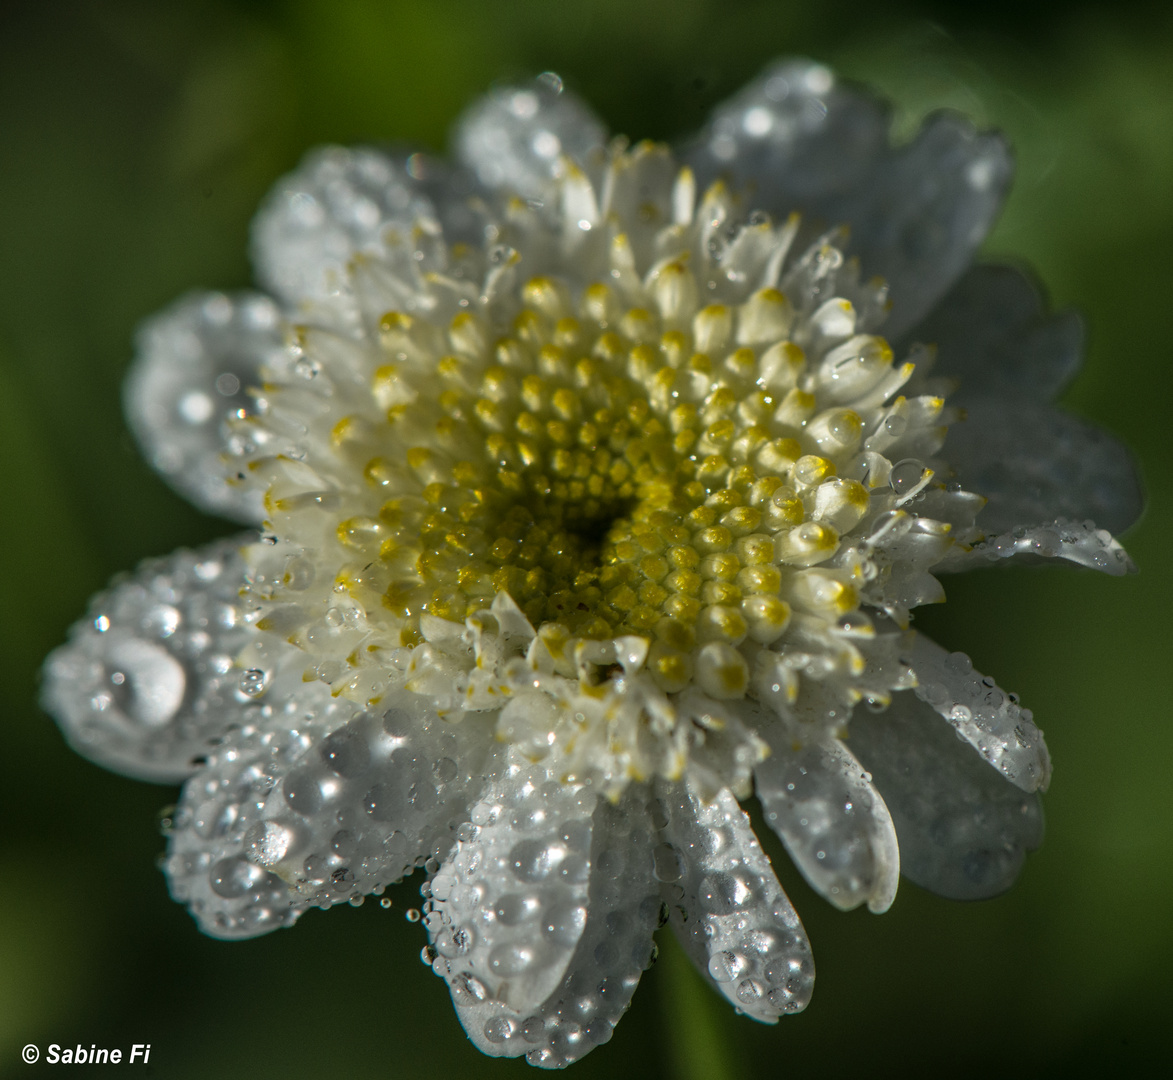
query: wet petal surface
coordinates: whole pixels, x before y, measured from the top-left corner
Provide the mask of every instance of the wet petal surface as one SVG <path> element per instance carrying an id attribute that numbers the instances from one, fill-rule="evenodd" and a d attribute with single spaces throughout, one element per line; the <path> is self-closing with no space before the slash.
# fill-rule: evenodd
<path id="1" fill-rule="evenodd" d="M 1122 546 L 1105 530 L 1096 528 L 1094 522 L 1073 523 L 1062 519 L 1029 527 L 1019 526 L 1007 532 L 985 536 L 971 547 L 958 546 L 950 551 L 937 569 L 941 571 L 967 570 L 1003 559 L 1023 556 L 1030 560 L 1060 558 L 1116 577 L 1135 572 L 1136 568 Z"/>
<path id="2" fill-rule="evenodd" d="M 979 134 L 963 119 L 944 114 L 931 117 L 908 145 L 888 147 L 888 110 L 869 96 L 838 84 L 829 69 L 804 61 L 788 61 L 772 67 L 722 107 L 684 155 L 703 183 L 722 173 L 755 185 L 750 201 L 778 216 L 797 211 L 823 226 L 846 224 L 852 229 L 848 252 L 859 256 L 865 276 L 880 275 L 888 282 L 893 307 L 886 328 L 895 337 L 916 324 L 962 273 L 993 222 L 1010 180 L 1011 166 L 1006 142 L 996 134 Z"/>
<path id="3" fill-rule="evenodd" d="M 570 92 L 565 91 L 556 76 L 547 75 L 523 86 L 502 87 L 481 99 L 459 120 L 453 141 L 456 158 L 474 172 L 484 187 L 509 189 L 529 198 L 543 198 L 550 193 L 552 179 L 562 171 L 564 156 L 585 165 L 606 142 L 607 130 L 587 105 Z"/>
<path id="4" fill-rule="evenodd" d="M 284 301 L 311 314 L 337 322 L 338 312 L 331 317 L 331 305 L 345 314 L 353 314 L 348 279 L 351 261 L 358 255 L 383 253 L 389 240 L 410 236 L 417 226 L 436 230 L 442 225 L 451 233 L 450 240 L 459 239 L 473 227 L 473 218 L 464 201 L 473 188 L 472 178 L 427 155 L 359 148 L 326 147 L 309 153 L 298 168 L 278 182 L 258 213 L 252 227 L 252 255 L 259 281 Z"/>
<path id="5" fill-rule="evenodd" d="M 913 339 L 937 346 L 937 359 L 932 373 L 960 379 L 959 388 L 948 397 L 951 404 L 968 405 L 971 400 L 990 394 L 1042 402 L 1052 401 L 1076 373 L 1082 361 L 1085 335 L 1081 318 L 1071 309 L 1049 315 L 1035 281 L 1015 267 L 988 264 L 971 267 L 908 337 L 908 345 Z"/>
<path id="6" fill-rule="evenodd" d="M 279 309 L 268 297 L 253 293 L 203 293 L 188 295 L 146 323 L 138 333 L 135 359 L 123 388 L 127 421 L 151 464 L 173 487 L 201 509 L 245 523 L 259 524 L 264 516 L 260 493 L 227 482 L 233 470 L 226 458 L 231 446 L 230 424 L 256 412 L 253 392 L 263 383 L 262 368 L 284 349 L 284 330 Z"/>
<path id="7" fill-rule="evenodd" d="M 561 981 L 584 927 L 590 875 L 591 822 L 597 796 L 571 785 L 562 785 L 540 765 L 532 767 L 517 753 L 472 809 L 452 854 L 432 884 L 434 906 L 426 921 L 438 953 L 457 962 L 458 973 L 477 980 L 486 995 L 525 1015 L 539 1008 Z M 548 934 L 540 929 L 547 923 L 555 928 Z M 460 997 L 461 988 L 453 984 L 454 997 Z"/>
<path id="8" fill-rule="evenodd" d="M 943 451 L 964 488 L 982 493 L 990 500 L 977 520 L 991 535 L 1060 518 L 1078 521 L 1089 519 L 1116 535 L 1137 521 L 1143 505 L 1143 496 L 1130 453 L 1115 438 L 1083 421 L 1043 404 L 1006 398 L 981 397 L 968 401 L 966 419 L 951 428 Z"/>
<path id="9" fill-rule="evenodd" d="M 539 881 L 507 880 L 505 893 L 481 896 L 480 909 L 469 909 L 471 898 L 462 866 L 472 865 L 472 842 L 462 845 L 432 882 L 434 905 L 428 917 L 439 916 L 432 938 L 438 954 L 433 968 L 447 980 L 462 1024 L 477 1047 L 491 1056 L 524 1056 L 531 1065 L 559 1069 L 609 1040 L 654 952 L 652 935 L 660 920 L 661 904 L 653 872 L 652 827 L 642 793 L 632 790 L 617 804 L 598 800 L 590 817 L 578 816 L 587 807 L 575 805 L 556 828 L 556 843 L 569 849 L 556 868 L 558 877 L 569 866 L 568 877 L 577 876 L 577 857 L 589 853 L 589 878 L 585 896 L 557 897 Z M 518 947 L 572 952 L 560 980 L 544 1000 L 522 1009 L 514 986 L 476 972 L 472 927 L 479 927 L 483 936 L 515 935 Z M 461 831 L 472 834 L 471 820 Z M 521 811 L 533 822 L 532 809 Z M 508 943 L 498 959 L 507 959 Z"/>
<path id="10" fill-rule="evenodd" d="M 657 875 L 663 882 L 673 928 L 690 957 L 714 987 L 738 1008 L 756 1020 L 774 1024 L 781 1015 L 800 1011 L 808 1004 L 813 989 L 814 967 L 807 937 L 799 919 L 755 837 L 748 818 L 728 789 L 706 801 L 690 779 L 676 784 L 661 783 L 659 812 L 667 819 L 661 832 L 666 848 L 656 852 Z"/>
<path id="11" fill-rule="evenodd" d="M 206 770 L 187 784 L 173 822 L 166 868 L 174 897 L 187 902 L 205 931 L 219 937 L 253 936 L 289 921 L 308 906 L 326 907 L 377 891 L 409 874 L 429 856 L 447 851 L 455 841 L 454 828 L 479 789 L 490 737 L 482 725 L 451 726 L 423 709 L 417 697 L 393 694 L 375 715 L 331 695 L 324 683 L 306 684 L 298 694 L 288 692 L 292 674 L 278 674 L 271 698 L 234 737 L 232 747 L 214 757 Z M 255 883 L 284 898 L 285 910 L 266 898 L 273 918 L 258 920 L 247 913 L 258 900 L 245 898 Z M 251 887 L 237 894 L 217 882 L 229 871 Z"/>
<path id="12" fill-rule="evenodd" d="M 1032 713 L 1018 704 L 1017 696 L 1003 691 L 992 678 L 977 671 L 968 656 L 960 652 L 950 653 L 923 634 L 917 633 L 905 654 L 919 682 L 912 693 L 938 712 L 979 755 L 1010 782 L 1024 791 L 1046 790 L 1050 780 L 1051 762 L 1041 731 L 1034 725 Z"/>
<path id="13" fill-rule="evenodd" d="M 860 711 L 851 722 L 849 745 L 871 773 L 890 810 L 899 839 L 902 872 L 911 882 L 952 899 L 984 899 L 1007 890 L 1019 874 L 1026 852 L 1036 849 L 1043 839 L 1043 819 L 1040 797 L 1014 786 L 994 770 L 927 705 L 910 693 L 897 693 L 889 709 L 880 715 Z"/>
<path id="14" fill-rule="evenodd" d="M 807 880 L 825 899 L 844 911 L 866 903 L 874 913 L 888 910 L 896 894 L 900 862 L 896 835 L 889 812 L 862 765 L 840 741 L 829 736 L 803 744 L 791 743 L 784 731 L 771 740 L 772 755 L 755 768 L 755 788 L 766 818 Z"/>
<path id="15" fill-rule="evenodd" d="M 83 755 L 113 770 L 142 779 L 170 782 L 188 777 L 230 725 L 240 722 L 251 700 L 242 670 L 234 666 L 237 654 L 257 633 L 249 621 L 251 608 L 238 596 L 246 574 L 239 548 L 256 537 L 251 535 L 217 542 L 198 551 L 181 550 L 164 559 L 145 561 L 134 574 L 92 599 L 89 614 L 72 628 L 69 643 L 56 650 L 46 662 L 42 704 L 57 720 L 70 744 Z"/>

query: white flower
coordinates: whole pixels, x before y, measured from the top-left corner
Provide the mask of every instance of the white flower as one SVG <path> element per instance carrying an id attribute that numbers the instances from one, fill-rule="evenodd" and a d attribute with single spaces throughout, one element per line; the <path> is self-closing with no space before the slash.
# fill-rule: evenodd
<path id="1" fill-rule="evenodd" d="M 188 296 L 145 326 L 126 393 L 129 419 L 154 465 L 197 504 L 265 530 L 147 565 L 103 595 L 47 666 L 45 700 L 75 747 L 101 764 L 151 780 L 187 779 L 164 864 L 172 890 L 210 935 L 239 939 L 293 923 L 306 908 L 358 900 L 425 866 L 426 959 L 447 982 L 467 1033 L 484 1052 L 562 1066 L 609 1038 L 654 950 L 653 933 L 667 918 L 701 971 L 741 1010 L 766 1023 L 806 1006 L 814 977 L 807 938 L 737 802 L 752 793 L 810 885 L 840 908 L 888 909 L 903 873 L 948 897 L 986 897 L 1007 888 L 1038 839 L 1050 760 L 1032 715 L 966 659 L 909 630 L 910 608 L 945 598 L 936 575 L 1015 555 L 1058 557 L 1120 575 L 1131 565 L 1107 531 L 1129 525 L 1141 502 L 1125 451 L 1048 403 L 1079 363 L 1081 328 L 1072 314 L 1049 316 L 1021 273 L 969 263 L 1001 201 L 1011 171 L 1004 142 L 947 115 L 930 119 L 912 144 L 890 147 L 883 108 L 808 62 L 775 65 L 680 150 L 616 140 L 552 76 L 486 97 L 458 127 L 457 165 L 370 149 L 318 151 L 276 188 L 254 225 L 257 272 L 272 294 Z"/>

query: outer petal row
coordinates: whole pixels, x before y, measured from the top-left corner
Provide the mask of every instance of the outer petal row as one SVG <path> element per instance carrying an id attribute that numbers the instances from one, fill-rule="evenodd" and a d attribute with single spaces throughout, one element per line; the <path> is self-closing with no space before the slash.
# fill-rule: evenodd
<path id="1" fill-rule="evenodd" d="M 997 134 L 977 134 L 964 119 L 943 113 L 930 118 L 912 143 L 894 148 L 887 145 L 888 111 L 866 95 L 838 84 L 829 69 L 806 61 L 786 61 L 773 66 L 721 108 L 684 155 L 704 183 L 727 171 L 743 182 L 757 180 L 754 202 L 773 213 L 799 212 L 828 224 L 847 223 L 853 231 L 848 250 L 860 256 L 865 273 L 884 276 L 891 289 L 893 308 L 886 330 L 894 337 L 915 324 L 962 273 L 993 222 L 1009 183 L 1012 167 L 1006 142 Z"/>
<path id="2" fill-rule="evenodd" d="M 353 315 L 348 282 L 350 261 L 358 254 L 382 254 L 390 232 L 409 234 L 417 226 L 446 229 L 449 241 L 466 238 L 475 225 L 475 216 L 465 203 L 474 186 L 470 176 L 424 154 L 363 147 L 358 148 L 326 147 L 309 153 L 299 167 L 278 182 L 257 214 L 252 231 L 253 258 L 259 281 L 293 308 L 321 318 L 332 310 L 322 303 L 331 300 L 334 308 Z"/>
<path id="3" fill-rule="evenodd" d="M 849 741 L 855 753 L 870 771 L 892 816 L 899 839 L 902 873 L 912 881 L 943 896 L 958 899 L 980 899 L 997 895 L 1010 887 L 1020 871 L 1026 853 L 1040 846 L 1043 830 L 1041 799 L 1006 780 L 940 719 L 934 709 L 909 692 L 895 694 L 890 708 L 877 716 L 861 710 L 852 720 Z"/>
<path id="4" fill-rule="evenodd" d="M 548 196 L 565 156 L 584 164 L 605 145 L 607 130 L 585 103 L 563 89 L 556 76 L 545 76 L 524 87 L 503 87 L 485 96 L 469 109 L 457 124 L 453 145 L 457 159 L 472 171 L 486 188 L 513 190 L 524 197 L 542 199 Z"/>
<path id="5" fill-rule="evenodd" d="M 318 682 L 283 694 L 279 678 L 269 712 L 256 725 L 243 728 L 201 775 L 189 781 L 175 816 L 166 868 L 174 898 L 187 902 L 205 931 L 217 937 L 251 936 L 290 921 L 308 906 L 326 907 L 379 890 L 409 874 L 428 857 L 445 855 L 455 841 L 455 827 L 479 792 L 491 738 L 485 725 L 445 723 L 418 696 L 402 691 L 385 699 L 378 716 L 362 712 Z M 256 918 L 255 887 L 270 890 L 259 900 L 270 920 Z"/>
<path id="6" fill-rule="evenodd" d="M 772 755 L 755 768 L 755 788 L 766 818 L 809 883 L 832 904 L 846 911 L 865 903 L 878 914 L 889 909 L 897 889 L 900 861 L 897 837 L 888 809 L 863 767 L 840 740 L 827 736 L 802 743 L 788 732 L 779 730 L 771 739 Z"/>
<path id="7" fill-rule="evenodd" d="M 696 966 L 728 1001 L 756 1020 L 774 1024 L 780 1016 L 806 1008 L 813 990 L 814 968 L 808 939 L 798 917 L 758 843 L 747 815 L 727 789 L 707 801 L 689 778 L 675 785 L 662 784 L 660 809 L 666 819 L 662 833 L 667 845 L 656 852 L 657 876 L 664 880 L 673 929 Z"/>
<path id="8" fill-rule="evenodd" d="M 907 653 L 909 663 L 919 681 L 912 693 L 935 710 L 953 726 L 959 738 L 970 744 L 987 762 L 1013 784 L 1026 792 L 1045 791 L 1050 781 L 1051 761 L 1042 733 L 1034 724 L 1031 712 L 1019 705 L 1016 697 L 1000 689 L 993 679 L 976 670 L 968 656 L 960 652 L 949 653 L 923 634 L 915 634 Z"/>
<path id="9" fill-rule="evenodd" d="M 230 445 L 229 423 L 252 413 L 256 407 L 249 392 L 261 385 L 260 371 L 285 347 L 282 321 L 276 304 L 260 294 L 203 293 L 186 296 L 148 321 L 138 333 L 136 358 L 124 386 L 124 402 L 127 419 L 148 460 L 174 488 L 203 510 L 245 523 L 259 523 L 263 516 L 260 493 L 227 484 L 229 468 L 224 456 Z"/>
<path id="10" fill-rule="evenodd" d="M 46 662 L 42 704 L 57 720 L 70 744 L 85 756 L 119 773 L 167 783 L 190 776 L 230 725 L 243 722 L 253 700 L 251 677 L 234 665 L 237 654 L 257 635 L 249 621 L 251 613 L 239 598 L 245 571 L 239 548 L 256 538 L 252 535 L 215 543 L 197 552 L 181 550 L 164 559 L 145 561 L 134 574 L 93 598 L 88 617 L 73 626 L 69 642 L 52 653 Z"/>
<path id="11" fill-rule="evenodd" d="M 565 1066 L 610 1038 L 654 952 L 652 935 L 660 920 L 661 905 L 652 871 L 651 825 L 642 797 L 633 785 L 617 805 L 561 783 L 540 767 L 514 763 L 491 787 L 459 830 L 460 842 L 431 883 L 431 909 L 426 919 L 435 952 L 433 969 L 447 981 L 461 1021 L 476 1047 L 493 1056 L 525 1056 L 531 1064 L 549 1068 Z"/>
<path id="12" fill-rule="evenodd" d="M 1052 401 L 1073 377 L 1081 365 L 1085 334 L 1082 321 L 1072 309 L 1048 315 L 1037 284 L 1022 270 L 1002 265 L 987 264 L 972 266 L 896 350 L 902 354 L 914 339 L 937 346 L 938 352 L 934 373 L 960 378 L 960 387 L 950 395 L 950 402 L 966 406 L 974 398 L 993 394 L 1046 403 Z"/>
<path id="13" fill-rule="evenodd" d="M 1113 533 L 1122 531 L 1137 519 L 1144 501 L 1129 452 L 1113 437 L 1046 404 L 1005 398 L 975 397 L 967 403 L 967 418 L 950 429 L 944 452 L 965 488 L 983 493 L 990 501 L 977 519 L 992 535 L 1061 518 L 1077 521 L 1089 519 Z"/>

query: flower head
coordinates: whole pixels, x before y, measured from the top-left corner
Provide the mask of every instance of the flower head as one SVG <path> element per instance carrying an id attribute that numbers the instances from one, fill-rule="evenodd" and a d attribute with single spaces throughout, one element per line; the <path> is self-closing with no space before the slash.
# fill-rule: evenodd
<path id="1" fill-rule="evenodd" d="M 211 935 L 236 939 L 291 924 L 306 908 L 362 899 L 424 866 L 428 963 L 446 980 L 468 1036 L 485 1052 L 562 1066 L 610 1037 L 668 920 L 699 967 L 739 1009 L 767 1023 L 806 1006 L 814 978 L 808 940 L 737 800 L 754 794 L 800 871 L 836 907 L 887 910 L 901 873 L 948 896 L 981 897 L 1006 889 L 1038 839 L 1050 758 L 1029 712 L 968 661 L 909 629 L 911 608 L 945 598 L 936 575 L 1011 556 L 1059 557 L 1119 575 L 1131 564 L 1101 523 L 1124 528 L 1140 506 L 1126 453 L 1048 403 L 1079 360 L 1079 321 L 1045 314 L 1029 282 L 1012 270 L 968 265 L 1009 180 L 1004 144 L 951 117 L 934 117 L 909 146 L 890 148 L 883 109 L 815 64 L 775 65 L 681 150 L 616 140 L 552 77 L 492 94 L 468 113 L 457 132 L 458 165 L 375 150 L 319 150 L 276 188 L 254 225 L 258 273 L 273 294 L 189 296 L 145 326 L 127 389 L 128 416 L 153 463 L 194 502 L 264 530 L 147 565 L 105 594 L 47 665 L 46 703 L 80 752 L 133 776 L 186 782 L 164 863 L 172 890 Z"/>

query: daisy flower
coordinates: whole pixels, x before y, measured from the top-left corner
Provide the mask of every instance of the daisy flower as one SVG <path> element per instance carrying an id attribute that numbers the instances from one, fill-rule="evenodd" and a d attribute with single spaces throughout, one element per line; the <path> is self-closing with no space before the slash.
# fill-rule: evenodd
<path id="1" fill-rule="evenodd" d="M 1040 837 L 1050 758 L 1029 710 L 970 662 L 911 629 L 912 608 L 945 599 L 939 576 L 1015 557 L 1065 560 L 1118 575 L 1132 567 L 1113 535 L 1135 519 L 1141 500 L 1126 451 L 1049 403 L 1080 363 L 1081 325 L 1073 314 L 1050 315 L 1023 273 L 971 262 L 1010 183 L 1006 144 L 952 115 L 932 116 L 909 144 L 892 146 L 885 107 L 811 62 L 775 64 L 679 148 L 617 139 L 553 76 L 490 93 L 459 121 L 453 162 L 374 148 L 317 150 L 275 187 L 253 225 L 254 263 L 265 293 L 189 295 L 144 325 L 126 388 L 127 418 L 152 464 L 196 505 L 251 526 L 251 533 L 147 563 L 103 593 L 46 666 L 44 701 L 77 751 L 128 776 L 184 784 L 163 860 L 171 891 L 209 935 L 234 940 L 290 925 L 307 909 L 356 902 L 423 868 L 424 960 L 447 982 L 461 1024 L 483 1052 L 562 1067 L 610 1038 L 668 922 L 706 979 L 742 1013 L 769 1023 L 808 1004 L 815 974 L 808 940 L 740 804 L 752 795 L 810 886 L 839 908 L 888 909 L 903 875 L 946 896 L 979 899 L 1007 889 Z"/>

